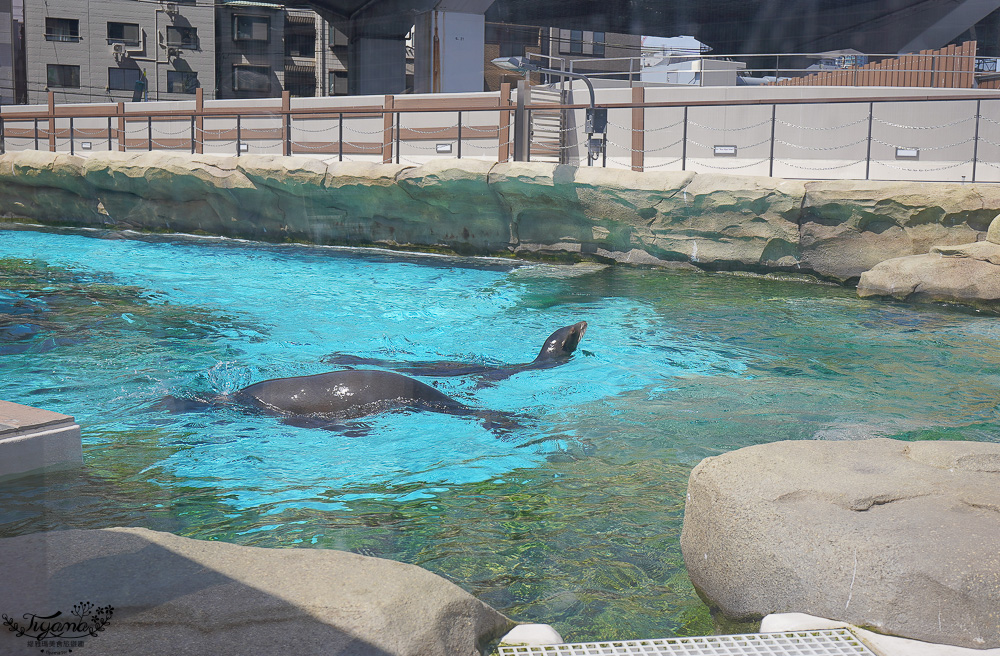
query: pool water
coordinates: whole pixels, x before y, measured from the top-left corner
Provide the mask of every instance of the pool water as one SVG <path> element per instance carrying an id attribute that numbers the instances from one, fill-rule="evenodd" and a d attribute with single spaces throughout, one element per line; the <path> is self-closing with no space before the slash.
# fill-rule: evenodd
<path id="1" fill-rule="evenodd" d="M 569 640 L 669 637 L 713 632 L 713 621 L 685 575 L 679 543 L 687 476 L 702 458 L 744 446 L 784 439 L 999 439 L 1000 327 L 996 318 L 941 308 L 859 300 L 853 290 L 795 280 L 391 253 L 369 250 L 267 245 L 201 238 L 143 237 L 75 231 L 0 230 L 0 398 L 74 415 L 84 430 L 84 468 L 0 483 L 0 537 L 51 529 L 141 526 L 196 538 L 272 547 L 342 549 L 414 563 L 441 574 L 517 620 L 552 623 Z M 521 414 L 522 426 L 508 434 L 491 432 L 474 418 L 411 412 L 370 416 L 349 433 L 297 427 L 226 404 L 200 412 L 171 413 L 158 404 L 167 396 L 210 398 L 267 378 L 311 374 L 337 368 L 322 361 L 342 354 L 407 361 L 450 359 L 486 363 L 531 361 L 549 332 L 582 319 L 590 324 L 579 351 L 564 366 L 522 373 L 484 388 L 473 378 L 421 378 L 470 406 Z"/>

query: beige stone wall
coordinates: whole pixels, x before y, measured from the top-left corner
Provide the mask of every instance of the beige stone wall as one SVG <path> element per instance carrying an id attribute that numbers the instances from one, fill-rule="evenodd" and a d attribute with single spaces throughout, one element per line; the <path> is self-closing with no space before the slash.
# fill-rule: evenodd
<path id="1" fill-rule="evenodd" d="M 86 159 L 62 153 L 28 151 L 0 156 L 0 215 L 50 224 L 165 232 L 200 233 L 261 240 L 363 245 L 450 251 L 468 254 L 590 259 L 714 270 L 782 271 L 812 273 L 827 279 L 852 282 L 878 262 L 903 255 L 926 253 L 929 247 L 973 242 L 984 238 L 991 220 L 1000 212 L 1000 186 L 981 184 L 808 181 L 679 172 L 646 172 L 523 162 L 496 164 L 482 160 L 437 160 L 421 166 L 336 161 L 304 157 L 196 155 L 159 153 L 95 153 Z"/>

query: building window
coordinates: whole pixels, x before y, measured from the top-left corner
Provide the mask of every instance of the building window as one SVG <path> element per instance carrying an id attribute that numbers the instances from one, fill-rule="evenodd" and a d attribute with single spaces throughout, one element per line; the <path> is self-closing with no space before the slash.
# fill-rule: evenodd
<path id="1" fill-rule="evenodd" d="M 286 31 L 285 38 L 285 55 L 289 57 L 294 57 L 315 58 L 315 34 L 293 33 Z"/>
<path id="2" fill-rule="evenodd" d="M 583 32 L 580 30 L 571 30 L 570 35 L 569 54 L 583 54 Z"/>
<path id="3" fill-rule="evenodd" d="M 188 94 L 195 94 L 196 90 L 199 86 L 197 72 L 185 71 L 167 71 L 167 92 L 171 93 Z"/>
<path id="4" fill-rule="evenodd" d="M 605 57 L 606 37 L 605 32 L 594 32 L 593 39 L 593 55 L 596 57 Z"/>
<path id="5" fill-rule="evenodd" d="M 47 64 L 47 85 L 51 88 L 80 88 L 80 66 L 76 65 Z"/>
<path id="6" fill-rule="evenodd" d="M 119 43 L 132 46 L 138 46 L 140 42 L 139 39 L 139 25 L 130 23 L 107 22 L 107 43 L 112 44 Z"/>
<path id="7" fill-rule="evenodd" d="M 174 47 L 190 49 L 198 49 L 197 27 L 166 26 L 166 45 L 169 47 Z"/>
<path id="8" fill-rule="evenodd" d="M 503 57 L 518 56 L 524 56 L 528 48 L 537 47 L 539 43 L 539 28 L 526 26 L 496 24 L 488 23 L 485 30 L 485 42 L 499 45 L 499 56 Z"/>
<path id="9" fill-rule="evenodd" d="M 316 94 L 316 78 L 314 70 L 302 71 L 298 70 L 296 71 L 290 70 L 286 65 L 285 72 L 285 89 L 289 91 L 292 96 L 297 97 L 314 97 Z"/>
<path id="10" fill-rule="evenodd" d="M 328 95 L 348 95 L 348 75 L 346 71 L 329 71 L 329 80 Z"/>
<path id="11" fill-rule="evenodd" d="M 255 16 L 235 15 L 233 18 L 233 41 L 250 41 L 265 42 L 269 41 L 270 23 L 270 17 L 264 16 Z"/>
<path id="12" fill-rule="evenodd" d="M 79 20 L 75 19 L 49 18 L 45 18 L 45 38 L 49 41 L 59 41 L 76 42 L 80 40 L 79 25 Z"/>
<path id="13" fill-rule="evenodd" d="M 136 82 L 142 78 L 142 71 L 137 68 L 122 68 L 114 67 L 108 69 L 108 88 L 112 90 L 126 90 L 131 91 L 135 89 Z"/>
<path id="14" fill-rule="evenodd" d="M 268 92 L 270 89 L 270 77 L 271 71 L 270 67 L 264 66 L 233 65 L 233 87 L 234 91 Z"/>

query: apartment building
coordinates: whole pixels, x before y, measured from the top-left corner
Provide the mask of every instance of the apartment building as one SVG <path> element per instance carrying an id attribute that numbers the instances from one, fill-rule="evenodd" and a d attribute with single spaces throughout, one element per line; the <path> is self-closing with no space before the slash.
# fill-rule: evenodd
<path id="1" fill-rule="evenodd" d="M 221 0 L 217 7 L 217 40 L 218 98 L 233 98 L 276 97 L 285 89 L 298 98 L 328 95 L 347 95 L 347 39 L 342 33 L 315 12 L 307 9 L 289 8 L 279 4 L 236 0 Z"/>
<path id="2" fill-rule="evenodd" d="M 13 0 L 0 0 L 0 104 L 9 104 L 14 103 L 16 98 L 15 69 L 16 47 L 18 39 L 19 25 L 15 18 Z"/>
<path id="3" fill-rule="evenodd" d="M 151 100 L 182 100 L 190 98 L 202 87 L 207 99 L 215 96 L 215 8 L 204 0 L 46 0 L 24 0 L 24 29 L 27 93 L 28 103 L 44 103 L 49 90 L 54 92 L 56 103 L 129 101 L 135 97 Z"/>
<path id="4" fill-rule="evenodd" d="M 284 45 L 283 41 L 285 22 L 283 7 L 277 4 L 235 1 L 219 3 L 216 10 L 217 24 L 217 67 L 218 75 L 217 98 L 247 98 L 280 96 L 284 83 Z"/>
<path id="5" fill-rule="evenodd" d="M 17 47 L 17 23 L 11 19 L 12 0 L 0 0 L 0 102 L 45 103 L 50 90 L 58 103 L 189 99 L 202 87 L 205 99 L 277 97 L 286 89 L 296 98 L 348 94 L 347 36 L 312 10 L 253 0 L 23 0 L 23 49 Z M 640 36 L 493 23 L 485 24 L 485 90 L 498 90 L 501 82 L 519 79 L 488 64 L 495 57 L 535 53 L 550 56 L 554 68 L 577 59 L 595 60 L 639 55 Z M 583 72 L 608 72 L 623 64 L 596 62 Z M 18 96 L 12 93 L 18 71 L 23 69 L 27 90 Z M 413 90 L 412 47 L 407 48 L 407 90 Z M 23 51 L 24 63 L 12 62 Z"/>

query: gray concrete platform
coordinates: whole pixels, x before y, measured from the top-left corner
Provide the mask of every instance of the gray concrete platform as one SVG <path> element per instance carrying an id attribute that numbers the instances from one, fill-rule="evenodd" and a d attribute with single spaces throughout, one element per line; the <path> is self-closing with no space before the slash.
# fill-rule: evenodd
<path id="1" fill-rule="evenodd" d="M 51 468 L 71 466 L 82 462 L 82 448 L 80 428 L 72 416 L 0 400 L 0 480 Z"/>

